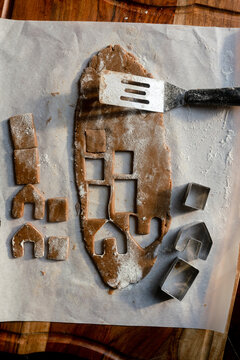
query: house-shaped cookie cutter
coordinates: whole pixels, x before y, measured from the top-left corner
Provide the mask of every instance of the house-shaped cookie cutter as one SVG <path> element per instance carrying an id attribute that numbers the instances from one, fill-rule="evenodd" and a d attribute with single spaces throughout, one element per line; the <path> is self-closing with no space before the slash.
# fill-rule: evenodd
<path id="1" fill-rule="evenodd" d="M 183 226 L 179 231 L 177 235 L 175 245 L 175 249 L 181 252 L 185 251 L 188 246 L 195 248 L 195 257 L 197 252 L 197 254 L 200 259 L 205 260 L 207 259 L 209 253 L 212 246 L 212 239 L 207 228 L 206 224 L 203 222 L 196 222 Z M 196 244 L 196 241 L 201 242 L 201 246 L 199 248 L 199 244 Z M 189 239 L 191 240 L 189 244 Z"/>
<path id="2" fill-rule="evenodd" d="M 173 298 L 181 301 L 184 297 L 188 291 L 195 279 L 199 272 L 199 270 L 192 266 L 182 259 L 177 257 L 173 262 L 165 276 L 165 277 L 161 286 L 161 290 Z"/>
<path id="3" fill-rule="evenodd" d="M 210 188 L 196 183 L 189 183 L 186 190 L 183 201 L 183 204 L 187 207 L 196 210 L 204 210 L 208 197 L 210 190 Z"/>

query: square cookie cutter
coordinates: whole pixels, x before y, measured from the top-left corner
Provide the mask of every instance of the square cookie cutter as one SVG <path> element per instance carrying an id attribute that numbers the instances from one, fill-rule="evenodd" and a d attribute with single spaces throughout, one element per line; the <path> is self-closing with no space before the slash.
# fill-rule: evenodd
<path id="1" fill-rule="evenodd" d="M 187 207 L 196 210 L 204 210 L 208 197 L 210 190 L 210 188 L 196 183 L 189 183 L 186 190 L 183 201 L 183 204 Z"/>
<path id="2" fill-rule="evenodd" d="M 165 276 L 165 277 L 161 286 L 161 290 L 173 298 L 181 301 L 185 296 L 195 279 L 199 272 L 200 271 L 182 259 L 177 257 L 173 262 Z"/>

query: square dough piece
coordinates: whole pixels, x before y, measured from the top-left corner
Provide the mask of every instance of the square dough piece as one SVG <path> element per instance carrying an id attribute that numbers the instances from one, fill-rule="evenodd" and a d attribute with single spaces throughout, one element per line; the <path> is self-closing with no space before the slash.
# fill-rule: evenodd
<path id="1" fill-rule="evenodd" d="M 90 129 L 86 130 L 86 150 L 87 152 L 98 153 L 105 152 L 106 150 L 106 135 L 105 130 L 93 130 Z"/>
<path id="2" fill-rule="evenodd" d="M 60 222 L 67 221 L 68 219 L 68 203 L 67 199 L 63 197 L 58 197 L 60 198 L 56 198 L 48 199 L 47 203 L 48 209 L 48 221 L 51 222 Z"/>
<path id="3" fill-rule="evenodd" d="M 20 185 L 23 184 L 36 184 L 40 182 L 40 172 L 39 155 L 37 147 L 32 149 L 26 149 L 14 150 L 14 158 L 15 174 L 16 184 Z"/>
<path id="4" fill-rule="evenodd" d="M 49 237 L 48 242 L 48 256 L 47 254 L 48 259 L 55 260 L 65 260 L 68 258 L 69 250 L 69 237 L 57 237 L 51 236 L 53 237 Z"/>
<path id="5" fill-rule="evenodd" d="M 26 114 L 14 116 L 10 118 L 9 122 L 11 135 L 14 147 L 14 149 L 29 149 L 37 147 L 37 140 L 35 127 L 34 125 L 33 114 L 29 113 Z"/>

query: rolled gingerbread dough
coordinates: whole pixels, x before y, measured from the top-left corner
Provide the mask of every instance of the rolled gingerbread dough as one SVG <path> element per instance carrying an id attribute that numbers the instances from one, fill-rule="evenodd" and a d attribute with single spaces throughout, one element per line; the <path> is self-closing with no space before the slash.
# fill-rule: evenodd
<path id="1" fill-rule="evenodd" d="M 112 288 L 123 288 L 144 278 L 150 271 L 156 259 L 156 247 L 160 244 L 170 225 L 170 207 L 171 185 L 170 160 L 169 150 L 165 143 L 163 118 L 162 114 L 148 112 L 100 104 L 98 99 L 99 79 L 100 72 L 104 69 L 151 77 L 151 74 L 144 69 L 133 55 L 127 52 L 119 45 L 106 47 L 91 59 L 90 63 L 84 70 L 80 79 L 80 92 L 75 114 L 75 169 L 76 181 L 81 208 L 80 216 L 82 231 L 87 251 L 94 262 L 104 282 Z M 134 200 L 134 208 L 130 211 L 116 211 L 115 206 L 116 187 L 118 181 L 132 181 L 136 187 L 136 196 Z M 89 192 L 92 185 L 106 190 L 108 201 L 106 216 L 93 218 L 89 216 L 90 197 Z M 137 218 L 137 234 L 149 234 L 151 221 L 154 217 L 160 220 L 159 237 L 153 240 L 151 244 L 144 248 L 134 239 L 129 230 L 129 215 Z M 116 237 L 103 238 L 103 254 L 97 254 L 95 250 L 95 237 L 100 230 L 109 223 L 114 225 L 125 238 L 126 249 L 124 253 L 120 253 L 117 244 Z M 116 174 L 114 162 L 116 152 L 131 152 L 133 161 L 131 172 L 126 174 Z M 86 172 L 86 163 L 89 159 L 94 160 L 103 159 L 103 177 L 99 179 L 88 179 Z"/>

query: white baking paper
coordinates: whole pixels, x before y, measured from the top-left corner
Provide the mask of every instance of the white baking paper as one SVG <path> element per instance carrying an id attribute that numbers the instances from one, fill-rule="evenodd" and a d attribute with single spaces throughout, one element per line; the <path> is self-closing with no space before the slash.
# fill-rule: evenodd
<path id="1" fill-rule="evenodd" d="M 240 29 L 205 28 L 164 25 L 79 22 L 34 22 L 0 20 L 0 89 L 1 93 L 0 112 L 0 199 L 1 234 L 0 251 L 0 321 L 27 320 L 111 324 L 203 328 L 224 331 L 233 289 L 239 248 L 239 165 L 238 156 L 240 131 L 239 127 L 240 113 L 239 108 L 179 108 L 165 114 L 166 139 L 171 151 L 173 188 L 171 209 L 172 225 L 160 248 L 157 261 L 149 275 L 137 284 L 109 294 L 84 247 L 79 221 L 75 205 L 78 201 L 74 180 L 73 165 L 73 130 L 74 112 L 78 94 L 78 82 L 81 72 L 94 54 L 109 44 L 119 44 L 134 54 L 139 60 L 154 76 L 186 89 L 238 86 L 240 82 L 239 63 Z M 14 184 L 12 150 L 7 120 L 10 116 L 30 112 L 34 114 L 40 153 L 41 169 L 41 181 L 37 188 L 44 192 L 46 198 L 65 196 L 69 198 L 69 222 L 56 224 L 32 219 L 30 205 L 25 206 L 24 218 L 15 220 L 11 216 L 11 201 L 21 187 Z M 183 301 L 166 300 L 160 291 L 159 284 L 172 261 L 178 254 L 170 248 L 180 227 L 196 220 L 205 221 L 213 240 L 213 246 L 206 261 L 196 259 L 192 263 L 200 272 Z M 11 238 L 18 228 L 28 220 L 46 236 L 70 236 L 70 253 L 68 261 L 56 262 L 46 259 L 46 255 L 40 259 L 33 258 L 31 244 L 25 244 L 25 258 L 13 259 L 11 251 Z M 183 211 L 181 200 L 188 182 L 195 182 L 211 187 L 205 211 Z"/>

